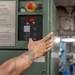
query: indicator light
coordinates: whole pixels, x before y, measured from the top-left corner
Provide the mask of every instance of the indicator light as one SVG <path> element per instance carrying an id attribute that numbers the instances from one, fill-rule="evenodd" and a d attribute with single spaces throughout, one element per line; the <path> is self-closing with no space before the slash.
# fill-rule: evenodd
<path id="1" fill-rule="evenodd" d="M 29 25 L 29 22 L 25 23 L 28 25 Z"/>
<path id="2" fill-rule="evenodd" d="M 35 24 L 35 22 L 32 23 Z"/>
<path id="3" fill-rule="evenodd" d="M 42 9 L 42 4 L 38 4 L 38 9 Z"/>

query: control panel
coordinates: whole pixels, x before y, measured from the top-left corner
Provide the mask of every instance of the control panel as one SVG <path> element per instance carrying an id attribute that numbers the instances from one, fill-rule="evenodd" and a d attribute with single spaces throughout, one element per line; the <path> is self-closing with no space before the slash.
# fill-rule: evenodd
<path id="1" fill-rule="evenodd" d="M 12 0 L 10 1 L 4 0 L 6 1 L 1 1 L 0 4 L 1 8 L 0 6 L 0 12 L 1 10 L 0 15 L 1 13 L 0 24 L 0 34 L 1 32 L 0 37 L 0 49 L 18 49 L 16 50 L 21 49 L 27 49 L 27 46 L 29 38 L 32 38 L 34 41 L 39 40 L 43 37 L 44 33 L 43 34 L 44 27 L 44 23 L 45 25 L 44 20 L 45 20 L 44 18 L 45 16 L 43 14 L 43 0 L 31 0 L 33 1 L 27 0 L 18 0 L 20 1 L 16 0 Z"/>
<path id="2" fill-rule="evenodd" d="M 20 14 L 19 18 L 19 22 L 18 26 L 19 24 L 18 28 L 19 26 L 18 30 L 19 34 L 18 32 L 18 40 L 21 41 L 29 41 L 27 40 L 31 37 L 34 41 L 38 40 L 42 38 L 42 31 L 43 33 L 42 29 L 43 25 L 42 19 L 43 19 L 42 15 L 23 15 L 21 16 Z"/>
<path id="3" fill-rule="evenodd" d="M 51 29 L 53 26 L 53 29 L 56 28 L 54 23 L 55 19 L 55 13 L 51 13 L 55 10 L 53 5 L 53 0 L 0 0 L 0 58 L 1 56 L 0 62 L 1 60 L 0 65 L 9 59 L 10 59 L 17 56 L 21 55 L 21 54 L 26 52 L 24 51 L 28 51 L 28 39 L 31 38 L 35 41 L 39 40 L 49 33 L 49 32 L 53 31 Z M 49 75 L 51 74 L 51 70 L 50 67 L 51 69 L 50 63 L 51 65 L 51 55 L 49 52 L 47 55 L 40 58 L 36 59 L 32 65 L 27 71 L 20 75 Z"/>
<path id="4" fill-rule="evenodd" d="M 20 0 L 19 3 L 19 12 L 26 12 L 24 13 L 28 12 L 33 13 L 31 12 L 36 12 L 37 13 L 38 12 L 39 14 L 39 11 L 43 12 L 43 1 L 41 0 L 27 1 L 29 0 L 23 1 L 25 0 Z"/>
<path id="5" fill-rule="evenodd" d="M 18 15 L 18 41 L 28 41 L 29 38 L 32 38 L 34 41 L 39 40 L 42 38 L 43 34 L 43 1 L 41 0 L 40 1 L 38 0 L 31 1 L 25 0 L 27 1 L 21 0 L 20 0 L 18 4 L 19 4 L 19 8 L 18 13 L 19 11 L 20 15 Z"/>

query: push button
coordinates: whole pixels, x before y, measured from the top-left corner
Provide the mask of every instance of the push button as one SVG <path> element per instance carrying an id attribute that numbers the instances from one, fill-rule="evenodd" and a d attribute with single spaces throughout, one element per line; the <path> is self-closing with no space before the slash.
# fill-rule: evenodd
<path id="1" fill-rule="evenodd" d="M 26 10 L 30 12 L 31 12 L 35 11 L 36 7 L 36 4 L 33 2 L 28 2 L 26 5 Z"/>
<path id="2" fill-rule="evenodd" d="M 42 9 L 42 7 L 43 9 L 42 4 L 38 4 L 38 9 Z"/>
<path id="3" fill-rule="evenodd" d="M 33 18 L 29 18 L 29 22 L 31 22 L 31 23 L 35 21 L 35 19 Z"/>
<path id="4" fill-rule="evenodd" d="M 37 28 L 35 27 L 33 27 L 33 30 L 37 30 Z"/>

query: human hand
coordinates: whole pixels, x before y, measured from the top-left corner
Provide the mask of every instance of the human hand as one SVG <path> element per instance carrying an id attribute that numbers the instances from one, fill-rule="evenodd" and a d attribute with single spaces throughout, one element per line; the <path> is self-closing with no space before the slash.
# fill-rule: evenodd
<path id="1" fill-rule="evenodd" d="M 28 47 L 29 50 L 33 50 L 35 54 L 35 58 L 43 56 L 46 52 L 50 51 L 51 48 L 54 43 L 55 38 L 50 39 L 52 40 L 47 40 L 52 36 L 53 32 L 50 33 L 43 38 L 43 39 L 37 41 L 33 41 L 30 37 Z"/>

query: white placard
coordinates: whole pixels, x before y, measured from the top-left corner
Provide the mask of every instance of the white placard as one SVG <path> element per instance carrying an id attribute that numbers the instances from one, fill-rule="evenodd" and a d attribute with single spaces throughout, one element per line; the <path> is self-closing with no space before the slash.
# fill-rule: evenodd
<path id="1" fill-rule="evenodd" d="M 30 32 L 30 26 L 24 26 L 24 32 Z"/>
<path id="2" fill-rule="evenodd" d="M 34 60 L 34 62 L 45 62 L 45 56 L 41 56 L 43 57 L 40 57 Z"/>
<path id="3" fill-rule="evenodd" d="M 0 46 L 15 46 L 15 22 L 16 18 L 15 20 L 16 16 L 16 1 L 0 1 Z"/>

